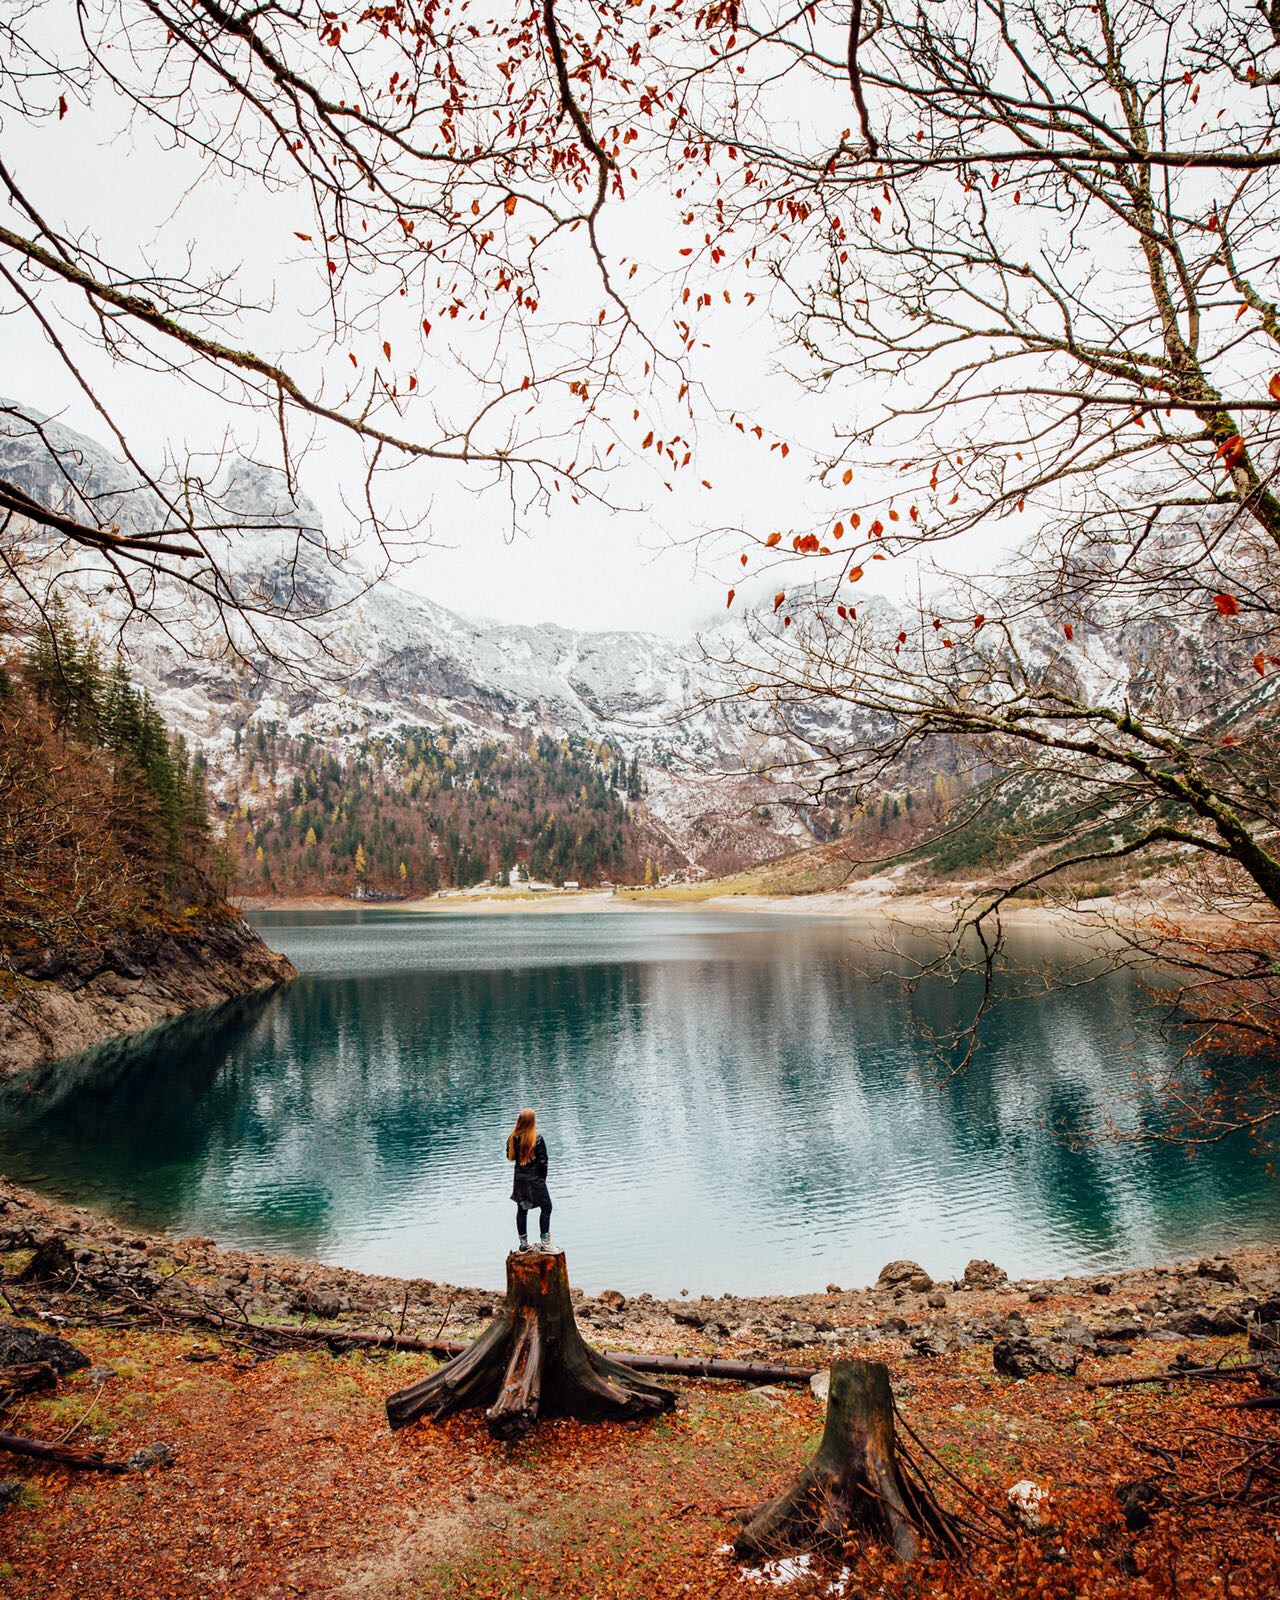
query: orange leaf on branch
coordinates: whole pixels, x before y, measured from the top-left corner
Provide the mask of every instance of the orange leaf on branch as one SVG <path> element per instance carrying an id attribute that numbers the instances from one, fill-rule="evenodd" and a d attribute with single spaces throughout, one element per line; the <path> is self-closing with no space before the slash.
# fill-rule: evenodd
<path id="1" fill-rule="evenodd" d="M 1242 459 L 1245 453 L 1245 441 L 1241 435 L 1235 434 L 1226 440 L 1218 447 L 1217 454 L 1221 459 L 1225 469 L 1230 470 L 1236 466 Z"/>
<path id="2" fill-rule="evenodd" d="M 1280 372 L 1278 372 L 1270 378 L 1268 385 L 1268 391 L 1273 399 L 1280 401 Z"/>
<path id="3" fill-rule="evenodd" d="M 779 544 L 781 539 L 781 533 L 776 531 L 770 534 L 765 542 L 767 547 L 772 548 Z"/>
<path id="4" fill-rule="evenodd" d="M 1213 603 L 1219 613 L 1224 616 L 1233 616 L 1238 614 L 1241 608 L 1238 600 L 1235 596 L 1225 593 L 1218 593 L 1213 596 Z"/>

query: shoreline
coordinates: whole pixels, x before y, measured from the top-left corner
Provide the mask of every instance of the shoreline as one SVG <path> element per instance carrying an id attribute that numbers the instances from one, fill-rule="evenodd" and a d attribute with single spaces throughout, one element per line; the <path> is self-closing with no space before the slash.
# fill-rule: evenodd
<path id="1" fill-rule="evenodd" d="M 1162 1282 L 1199 1279 L 1212 1288 L 1253 1284 L 1264 1294 L 1280 1295 L 1280 1241 L 1242 1245 L 1204 1255 L 1165 1259 L 1085 1273 L 1011 1277 L 988 1261 L 970 1262 L 961 1278 L 935 1280 L 911 1262 L 918 1289 L 909 1281 L 885 1283 L 886 1272 L 905 1263 L 887 1263 L 876 1283 L 862 1286 L 829 1285 L 791 1293 L 713 1294 L 682 1290 L 678 1295 L 572 1288 L 576 1304 L 610 1310 L 613 1326 L 645 1341 L 691 1329 L 726 1337 L 730 1320 L 754 1319 L 756 1332 L 775 1331 L 799 1318 L 828 1315 L 836 1305 L 866 1324 L 887 1309 L 932 1319 L 938 1297 L 962 1296 L 965 1309 L 979 1312 L 1006 1298 L 1055 1305 L 1083 1297 L 1095 1305 L 1118 1290 L 1135 1298 L 1154 1292 Z M 119 1256 L 130 1267 L 145 1259 L 163 1259 L 175 1280 L 188 1274 L 217 1283 L 223 1292 L 238 1283 L 257 1291 L 260 1316 L 328 1308 L 328 1320 L 418 1306 L 428 1321 L 440 1311 L 475 1328 L 491 1315 L 502 1290 L 328 1265 L 313 1257 L 219 1244 L 210 1237 L 151 1231 L 93 1208 L 56 1198 L 0 1175 L 0 1228 L 18 1218 L 36 1246 L 55 1237 L 74 1249 Z M 495 1262 L 505 1258 L 495 1243 Z"/>
<path id="2" fill-rule="evenodd" d="M 709 911 L 757 915 L 808 916 L 825 920 L 890 924 L 926 932 L 953 929 L 964 912 L 981 893 L 977 886 L 954 886 L 946 893 L 902 893 L 878 891 L 822 891 L 809 894 L 770 895 L 745 892 L 702 893 L 696 885 L 685 889 L 556 891 L 535 895 L 520 891 L 452 894 L 391 901 L 368 901 L 340 895 L 241 896 L 234 903 L 242 915 L 277 912 L 353 912 L 423 916 L 564 915 L 610 915 L 636 911 Z M 1083 937 L 1106 934 L 1108 920 L 1137 923 L 1152 917 L 1179 921 L 1189 927 L 1204 928 L 1223 924 L 1223 918 L 1185 911 L 1169 899 L 1115 900 L 1084 901 L 1078 906 L 1014 903 L 1002 909 L 1001 918 L 1010 927 L 1075 930 Z"/>

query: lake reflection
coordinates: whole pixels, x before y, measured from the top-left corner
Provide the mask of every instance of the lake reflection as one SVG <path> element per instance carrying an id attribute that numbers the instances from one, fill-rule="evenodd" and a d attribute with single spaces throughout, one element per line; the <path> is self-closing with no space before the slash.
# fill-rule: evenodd
<path id="1" fill-rule="evenodd" d="M 984 1033 L 985 1047 L 965 1076 L 939 1086 L 899 990 L 864 976 L 869 953 L 849 924 L 797 917 L 694 911 L 629 911 L 608 915 L 275 914 L 256 919 L 267 940 L 290 955 L 304 975 L 281 993 L 202 1014 L 11 1084 L 0 1095 L 0 1159 L 8 1172 L 153 1225 L 308 1255 L 359 1268 L 497 1286 L 513 1223 L 503 1139 L 519 1106 L 536 1105 L 550 1148 L 555 1237 L 568 1249 L 576 1283 L 634 1291 L 784 1291 L 869 1281 L 888 1258 L 910 1255 L 939 1276 L 956 1275 L 971 1255 L 989 1256 L 1015 1274 L 1093 1269 L 1277 1234 L 1280 1192 L 1242 1145 L 1220 1145 L 1190 1160 L 1175 1148 L 1100 1141 L 1078 1150 L 1050 1136 L 1050 1126 L 1100 1132 L 1108 1115 L 1135 1126 L 1159 1116 L 1158 1104 L 1130 1094 L 1131 1075 L 1158 1069 L 1168 1049 L 1134 1027 L 1142 994 L 1127 976 L 998 1010 Z M 940 983 L 914 999 L 915 1016 L 936 1029 L 963 1016 L 971 994 Z M 1023 938 L 1023 959 L 1049 959 L 1053 940 Z"/>

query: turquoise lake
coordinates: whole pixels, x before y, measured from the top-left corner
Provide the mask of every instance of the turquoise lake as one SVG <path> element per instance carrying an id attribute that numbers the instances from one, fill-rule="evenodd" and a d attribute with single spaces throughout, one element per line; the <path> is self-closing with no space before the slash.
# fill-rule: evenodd
<path id="1" fill-rule="evenodd" d="M 573 1280 L 591 1291 L 785 1292 L 869 1282 L 889 1258 L 914 1257 L 937 1276 L 956 1276 L 971 1256 L 990 1257 L 1015 1275 L 1091 1271 L 1280 1234 L 1280 1186 L 1241 1142 L 1187 1154 L 1131 1136 L 1160 1126 L 1161 1102 L 1138 1084 L 1174 1061 L 1175 1048 L 1140 1025 L 1148 998 L 1127 974 L 1007 1004 L 985 1021 L 982 1050 L 965 1074 L 940 1083 L 921 1027 L 944 1028 L 968 1013 L 972 987 L 935 982 L 910 998 L 874 973 L 891 963 L 853 923 L 787 914 L 653 909 L 591 914 L 266 913 L 253 919 L 267 941 L 291 956 L 302 976 L 274 994 L 205 1012 L 10 1082 L 0 1092 L 0 1164 L 13 1177 L 148 1226 L 306 1256 L 361 1269 L 497 1287 L 514 1233 L 504 1138 L 519 1107 L 534 1105 L 550 1149 L 555 1241 L 567 1250 Z M 1019 961 L 1034 970 L 1065 955 L 1056 935 L 1025 933 L 1014 944 Z"/>

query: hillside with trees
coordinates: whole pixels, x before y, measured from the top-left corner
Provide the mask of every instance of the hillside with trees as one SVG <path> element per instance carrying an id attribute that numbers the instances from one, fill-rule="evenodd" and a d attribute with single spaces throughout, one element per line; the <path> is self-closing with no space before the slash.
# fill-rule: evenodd
<path id="1" fill-rule="evenodd" d="M 292 974 L 291 965 L 263 945 L 226 905 L 227 867 L 210 830 L 203 761 L 170 733 L 152 700 L 133 686 L 123 661 L 107 664 L 91 639 L 72 630 L 57 607 L 31 639 L 9 639 L 0 660 L 0 1072 L 46 1055 L 66 1054 L 113 1032 L 262 987 Z"/>
<path id="2" fill-rule="evenodd" d="M 676 863 L 671 847 L 653 833 L 635 806 L 644 792 L 638 759 L 607 743 L 531 731 L 511 742 L 469 741 L 456 729 L 401 726 L 394 734 L 364 738 L 351 753 L 260 723 L 235 733 L 235 765 L 224 783 L 223 847 L 237 889 L 247 894 L 315 893 L 420 895 L 444 888 L 466 888 L 517 872 L 520 878 L 563 883 L 637 882 Z"/>

